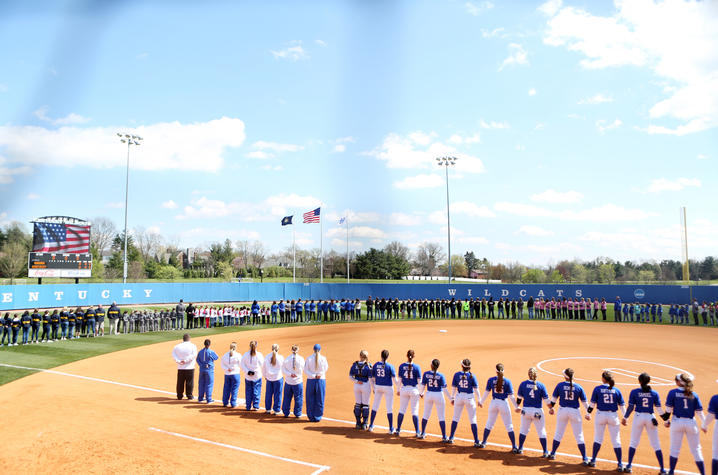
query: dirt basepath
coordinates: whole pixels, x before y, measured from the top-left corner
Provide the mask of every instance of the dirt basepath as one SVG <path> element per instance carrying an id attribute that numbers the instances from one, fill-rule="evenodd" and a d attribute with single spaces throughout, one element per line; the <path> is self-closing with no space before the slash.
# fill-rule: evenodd
<path id="1" fill-rule="evenodd" d="M 440 358 L 442 371 L 449 381 L 463 357 L 471 357 L 482 391 L 497 362 L 503 362 L 515 388 L 525 379 L 526 369 L 543 361 L 539 377 L 552 391 L 566 365 L 575 368 L 577 378 L 598 381 L 603 368 L 613 368 L 624 397 L 635 385 L 635 372 L 650 371 L 663 401 L 669 389 L 673 375 L 682 369 L 695 375 L 696 390 L 705 405 L 718 389 L 715 360 L 718 356 L 714 331 L 700 328 L 641 326 L 605 323 L 506 321 L 448 321 L 444 320 L 284 328 L 215 335 L 212 346 L 221 356 L 234 340 L 244 352 L 250 339 L 257 339 L 265 355 L 272 343 L 279 343 L 283 355 L 294 342 L 300 345 L 300 354 L 308 355 L 314 343 L 320 342 L 329 361 L 325 419 L 318 424 L 192 402 L 175 400 L 174 391 L 176 368 L 170 356 L 174 341 L 100 356 L 59 367 L 55 371 L 105 380 L 81 379 L 61 374 L 39 373 L 2 386 L 0 393 L 4 432 L 1 462 L 5 473 L 127 473 L 317 473 L 331 466 L 331 473 L 562 473 L 595 473 L 615 470 L 615 463 L 601 462 L 595 470 L 581 467 L 577 458 L 562 456 L 550 463 L 531 451 L 518 456 L 494 445 L 478 451 L 466 440 L 447 447 L 433 436 L 421 441 L 407 435 L 389 436 L 383 428 L 372 433 L 356 431 L 351 423 L 354 398 L 347 371 L 361 349 L 367 349 L 373 362 L 384 347 L 390 351 L 390 361 L 397 367 L 409 347 L 416 351 L 416 362 L 426 371 L 432 358 Z M 645 434 L 633 464 L 657 465 Z M 509 444 L 503 424 L 498 420 L 488 442 Z M 695 471 L 693 460 L 684 442 L 678 469 Z M 571 431 L 567 430 L 559 452 L 578 454 Z M 458 438 L 472 439 L 465 413 L 459 423 Z M 221 399 L 223 376 L 217 367 L 213 399 Z M 588 451 L 593 443 L 593 422 L 583 422 Z M 607 436 L 599 457 L 613 461 L 614 454 Z M 701 433 L 704 457 L 710 462 L 711 437 Z M 667 464 L 668 452 L 668 430 L 660 426 L 660 436 Z M 436 413 L 432 413 L 427 432 L 440 434 Z M 630 438 L 630 426 L 621 429 L 625 458 Z M 540 448 L 534 431 L 527 438 L 526 448 Z M 483 430 L 487 414 L 486 408 L 478 410 L 479 432 Z M 549 444 L 554 432 L 555 417 L 547 416 Z M 579 381 L 588 394 L 597 383 Z M 383 407 L 376 424 L 387 425 Z M 514 413 L 513 422 L 517 433 L 521 419 Z M 453 408 L 447 403 L 446 418 L 450 422 Z M 634 473 L 656 473 L 652 470 L 634 468 Z M 409 416 L 402 428 L 413 429 Z M 398 413 L 398 397 L 394 400 L 394 413 Z M 239 396 L 245 395 L 242 381 Z"/>

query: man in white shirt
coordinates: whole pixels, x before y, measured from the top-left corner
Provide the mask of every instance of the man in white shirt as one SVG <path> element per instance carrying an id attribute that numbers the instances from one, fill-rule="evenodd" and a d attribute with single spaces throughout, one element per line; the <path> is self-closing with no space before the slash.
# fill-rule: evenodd
<path id="1" fill-rule="evenodd" d="M 307 415 L 310 422 L 319 422 L 323 415 L 324 404 L 326 385 L 326 372 L 329 366 L 326 357 L 320 354 L 321 346 L 318 344 L 314 344 L 314 353 L 306 359 L 304 371 L 307 375 L 306 402 Z"/>
<path id="2" fill-rule="evenodd" d="M 177 376 L 177 383 L 176 387 L 178 400 L 182 399 L 184 393 L 189 401 L 193 399 L 194 375 L 195 361 L 198 353 L 196 345 L 191 342 L 189 334 L 184 334 L 182 343 L 177 344 L 174 348 L 172 354 L 173 358 L 177 364 L 178 371 Z"/>

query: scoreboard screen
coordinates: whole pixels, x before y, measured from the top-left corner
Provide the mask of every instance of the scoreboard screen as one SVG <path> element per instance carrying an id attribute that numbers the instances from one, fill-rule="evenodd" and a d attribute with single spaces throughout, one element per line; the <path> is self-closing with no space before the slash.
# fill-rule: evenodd
<path id="1" fill-rule="evenodd" d="M 91 254 L 51 253 L 44 253 L 30 252 L 28 260 L 28 277 L 32 278 L 49 277 L 78 278 L 87 278 L 91 277 L 92 263 L 92 258 Z"/>

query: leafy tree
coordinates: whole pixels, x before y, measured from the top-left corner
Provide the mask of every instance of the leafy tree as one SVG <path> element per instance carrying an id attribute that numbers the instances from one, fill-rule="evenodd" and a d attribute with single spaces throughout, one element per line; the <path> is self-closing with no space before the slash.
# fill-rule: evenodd
<path id="1" fill-rule="evenodd" d="M 20 242 L 7 241 L 3 246 L 0 253 L 0 271 L 3 276 L 10 278 L 12 284 L 14 278 L 24 274 L 27 267 L 28 251 L 26 247 Z"/>
<path id="2" fill-rule="evenodd" d="M 479 270 L 481 265 L 480 261 L 475 256 L 473 251 L 464 253 L 464 262 L 467 269 L 467 274 L 475 270 Z"/>
<path id="3" fill-rule="evenodd" d="M 605 283 L 609 284 L 615 280 L 615 273 L 614 268 L 611 264 L 605 263 L 607 264 L 602 264 L 598 267 L 597 271 L 598 275 L 598 282 Z"/>
<path id="4" fill-rule="evenodd" d="M 546 281 L 546 276 L 544 271 L 540 269 L 535 268 L 531 269 L 527 269 L 521 277 L 521 283 L 542 283 Z"/>
<path id="5" fill-rule="evenodd" d="M 554 269 L 550 274 L 548 278 L 549 282 L 554 283 L 563 283 L 564 279 L 561 273 L 556 269 Z"/>
<path id="6" fill-rule="evenodd" d="M 410 269 L 409 263 L 400 256 L 395 256 L 384 251 L 371 248 L 370 250 L 356 256 L 354 260 L 355 264 L 355 277 L 369 279 L 399 279 L 408 274 Z"/>

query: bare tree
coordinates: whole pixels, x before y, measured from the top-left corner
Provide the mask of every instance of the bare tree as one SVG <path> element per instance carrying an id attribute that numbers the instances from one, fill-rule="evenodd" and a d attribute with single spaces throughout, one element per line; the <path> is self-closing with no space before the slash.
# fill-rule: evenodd
<path id="1" fill-rule="evenodd" d="M 249 261 L 249 242 L 246 240 L 240 240 L 235 243 L 237 250 L 237 258 L 239 259 L 237 262 L 237 268 L 247 270 L 250 264 Z"/>
<path id="2" fill-rule="evenodd" d="M 248 253 L 249 261 L 251 265 L 261 270 L 266 259 L 266 253 L 265 249 L 263 245 L 260 241 L 255 241 L 248 247 Z"/>
<path id="3" fill-rule="evenodd" d="M 19 277 L 27 265 L 28 253 L 27 249 L 20 242 L 9 242 L 4 245 L 0 254 L 0 271 L 5 277 L 9 277 L 12 283 L 14 277 Z"/>
<path id="4" fill-rule="evenodd" d="M 91 241 L 100 254 L 109 248 L 114 238 L 117 234 L 117 230 L 113 222 L 104 217 L 96 217 L 91 221 L 92 225 L 91 230 Z"/>
<path id="5" fill-rule="evenodd" d="M 410 252 L 408 247 L 398 241 L 393 241 L 385 246 L 384 251 L 392 256 L 400 258 L 404 260 L 408 261 L 410 257 Z"/>
<path id="6" fill-rule="evenodd" d="M 418 248 L 416 252 L 415 264 L 421 271 L 422 275 L 431 275 L 434 270 L 436 269 L 438 264 L 444 261 L 445 257 L 441 246 L 437 243 L 423 242 Z"/>
<path id="7" fill-rule="evenodd" d="M 157 255 L 162 245 L 162 236 L 155 232 L 148 231 L 143 227 L 136 227 L 133 233 L 136 245 L 140 253 L 145 261 Z"/>

